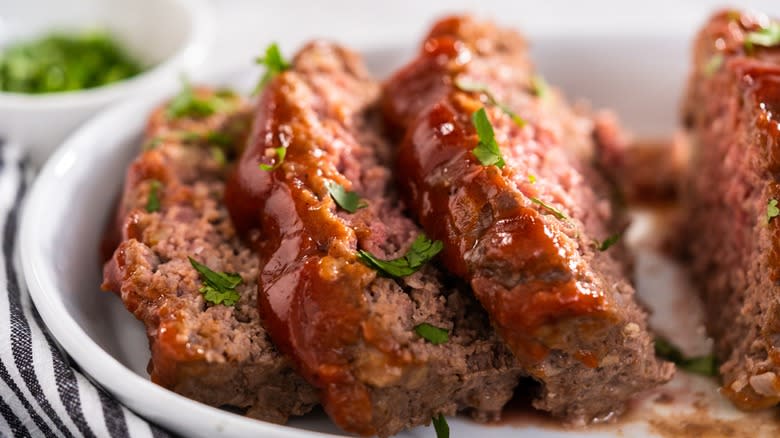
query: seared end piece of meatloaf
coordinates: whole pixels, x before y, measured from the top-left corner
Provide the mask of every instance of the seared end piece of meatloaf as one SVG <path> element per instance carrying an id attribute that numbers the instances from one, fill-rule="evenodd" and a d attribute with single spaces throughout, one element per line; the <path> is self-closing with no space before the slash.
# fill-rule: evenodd
<path id="1" fill-rule="evenodd" d="M 121 242 L 105 266 L 103 288 L 117 293 L 131 312 L 145 325 L 151 349 L 149 371 L 154 382 L 190 398 L 215 406 L 229 406 L 243 410 L 251 417 L 282 423 L 288 416 L 305 414 L 316 402 L 316 391 L 291 369 L 287 360 L 276 351 L 265 332 L 256 309 L 256 278 L 259 266 L 256 257 L 237 237 L 222 200 L 226 167 L 223 157 L 233 153 L 224 149 L 240 144 L 245 134 L 240 126 L 247 126 L 249 109 L 242 99 L 231 96 L 227 108 L 207 117 L 170 119 L 164 106 L 151 115 L 144 150 L 129 167 L 114 229 Z M 243 282 L 237 289 L 241 298 L 235 306 L 208 304 L 199 290 L 204 285 L 187 258 L 191 257 L 215 270 L 240 273 Z M 147 211 L 151 197 L 159 199 L 159 211 Z M 214 92 L 201 88 L 195 92 L 202 98 L 208 98 Z"/>
<path id="2" fill-rule="evenodd" d="M 646 315 L 634 299 L 634 291 L 622 262 L 626 256 L 621 244 L 600 252 L 597 242 L 623 230 L 622 218 L 609 203 L 609 186 L 593 166 L 593 120 L 573 112 L 553 89 L 534 90 L 525 44 L 517 34 L 468 17 L 453 17 L 437 23 L 424 43 L 419 57 L 386 84 L 384 108 L 388 121 L 406 133 L 400 145 L 398 170 L 402 191 L 426 232 L 445 243 L 442 260 L 449 270 L 469 282 L 497 330 L 523 364 L 525 372 L 541 383 L 541 393 L 533 405 L 575 423 L 615 417 L 634 394 L 670 379 L 674 366 L 656 359 L 652 339 L 646 328 Z M 506 165 L 483 165 L 472 151 L 479 142 L 471 117 L 483 107 L 487 112 Z"/>
<path id="3" fill-rule="evenodd" d="M 780 198 L 780 46 L 768 48 L 757 45 L 746 46 L 745 37 L 770 21 L 765 17 L 726 11 L 714 15 L 699 34 L 694 44 L 693 71 L 689 83 L 683 111 L 684 121 L 692 148 L 690 173 L 682 185 L 684 208 L 688 215 L 679 240 L 682 252 L 689 258 L 693 278 L 700 288 L 707 312 L 709 332 L 715 340 L 715 351 L 722 365 L 723 392 L 741 409 L 756 409 L 776 405 L 780 400 L 780 262 L 780 218 L 773 206 Z"/>
<path id="4" fill-rule="evenodd" d="M 262 316 L 276 345 L 292 359 L 304 377 L 320 390 L 322 405 L 337 425 L 348 431 L 364 435 L 389 436 L 405 428 L 429 423 L 432 417 L 468 409 L 479 419 L 494 419 L 511 396 L 519 374 L 511 353 L 496 337 L 484 313 L 468 294 L 442 283 L 441 274 L 431 264 L 399 279 L 387 278 L 358 260 L 357 249 L 367 250 L 381 260 L 402 257 L 421 231 L 404 215 L 392 188 L 388 144 L 381 136 L 375 107 L 380 89 L 357 56 L 344 48 L 322 42 L 309 44 L 295 58 L 290 69 L 276 77 L 263 92 L 247 148 L 227 186 L 226 200 L 236 224 L 252 238 L 252 230 L 260 230 L 261 239 L 253 238 L 261 260 L 259 302 Z M 338 184 L 358 194 L 368 205 L 351 213 L 339 207 L 328 192 L 328 184 Z M 424 322 L 448 331 L 449 340 L 436 346 L 419 336 L 414 328 Z M 262 170 L 258 164 L 277 162 L 275 169 Z M 287 148 L 280 164 L 278 147 Z"/>

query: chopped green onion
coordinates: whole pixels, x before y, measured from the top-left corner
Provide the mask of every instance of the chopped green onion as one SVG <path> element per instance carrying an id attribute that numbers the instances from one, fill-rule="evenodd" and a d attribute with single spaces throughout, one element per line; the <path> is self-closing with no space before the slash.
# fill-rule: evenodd
<path id="1" fill-rule="evenodd" d="M 150 213 L 157 212 L 160 210 L 160 206 L 159 191 L 162 186 L 161 182 L 157 180 L 151 180 L 149 184 L 149 193 L 146 206 L 146 211 Z"/>
<path id="2" fill-rule="evenodd" d="M 426 340 L 432 344 L 437 345 L 445 343 L 449 341 L 448 331 L 445 329 L 437 327 L 427 323 L 422 323 L 414 327 L 415 332 L 421 337 Z"/>

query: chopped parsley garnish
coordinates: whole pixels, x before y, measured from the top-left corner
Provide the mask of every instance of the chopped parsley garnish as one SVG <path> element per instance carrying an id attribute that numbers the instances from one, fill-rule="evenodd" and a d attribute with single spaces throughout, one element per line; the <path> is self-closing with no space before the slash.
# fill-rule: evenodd
<path id="1" fill-rule="evenodd" d="M 443 243 L 440 241 L 431 241 L 426 235 L 421 233 L 415 240 L 406 254 L 402 257 L 391 260 L 380 260 L 370 253 L 364 250 L 358 250 L 358 258 L 367 265 L 391 277 L 399 278 L 407 276 L 412 274 L 418 270 L 426 263 L 439 253 L 443 248 Z"/>
<path id="2" fill-rule="evenodd" d="M 535 184 L 537 180 L 536 176 L 532 174 L 529 174 L 528 176 L 528 180 L 531 184 Z"/>
<path id="3" fill-rule="evenodd" d="M 89 89 L 117 82 L 135 76 L 144 70 L 143 65 L 130 55 L 126 49 L 114 35 L 99 29 L 73 33 L 56 33 L 27 41 L 13 42 L 4 46 L 0 55 L 0 90 L 8 92 L 34 94 L 62 92 Z"/>
<path id="4" fill-rule="evenodd" d="M 770 23 L 768 27 L 761 28 L 760 30 L 748 33 L 745 37 L 745 47 L 748 52 L 752 52 L 753 46 L 772 47 L 780 45 L 780 22 L 774 21 Z"/>
<path id="5" fill-rule="evenodd" d="M 348 191 L 342 186 L 328 179 L 325 184 L 330 195 L 338 206 L 350 213 L 354 213 L 359 209 L 367 207 L 368 205 L 366 201 L 361 199 L 357 193 Z"/>
<path id="6" fill-rule="evenodd" d="M 198 97 L 192 86 L 186 78 L 182 78 L 182 89 L 170 102 L 167 107 L 167 113 L 168 118 L 173 119 L 184 117 L 200 118 L 209 116 L 220 110 L 224 109 L 227 103 L 226 98 L 215 95 L 204 98 Z"/>
<path id="7" fill-rule="evenodd" d="M 145 142 L 142 146 L 143 151 L 146 151 L 156 149 L 163 141 L 164 140 L 160 137 L 153 137 Z"/>
<path id="8" fill-rule="evenodd" d="M 622 233 L 615 233 L 604 240 L 600 242 L 597 239 L 594 243 L 594 246 L 601 252 L 605 251 L 618 242 L 622 238 Z"/>
<path id="9" fill-rule="evenodd" d="M 766 223 L 769 224 L 772 219 L 780 215 L 780 208 L 778 208 L 778 200 L 774 199 L 770 199 L 767 205 L 766 218 L 767 216 Z"/>
<path id="10" fill-rule="evenodd" d="M 724 57 L 722 53 L 717 53 L 711 57 L 705 65 L 703 69 L 704 72 L 707 77 L 710 77 L 716 73 L 720 69 L 724 62 Z"/>
<path id="11" fill-rule="evenodd" d="M 520 127 L 524 127 L 526 123 L 524 119 L 523 119 L 506 105 L 499 102 L 485 84 L 468 82 L 458 78 L 455 82 L 456 87 L 462 91 L 480 93 L 485 95 L 489 103 L 499 108 L 512 119 L 515 124 Z"/>
<path id="12" fill-rule="evenodd" d="M 199 274 L 203 284 L 199 290 L 204 295 L 204 299 L 209 303 L 214 305 L 223 304 L 227 306 L 234 306 L 239 300 L 241 295 L 234 289 L 243 282 L 241 276 L 236 273 L 225 273 L 213 271 L 205 265 L 198 262 L 191 257 L 188 257 L 190 262 L 193 267 Z"/>
<path id="13" fill-rule="evenodd" d="M 420 336 L 432 344 L 437 345 L 445 343 L 449 341 L 448 330 L 440 328 L 427 323 L 422 323 L 414 327 L 415 332 Z"/>
<path id="14" fill-rule="evenodd" d="M 267 171 L 271 171 L 277 169 L 283 162 L 286 155 L 286 147 L 278 147 L 274 149 L 277 158 L 275 164 L 271 165 L 272 164 L 260 163 L 259 165 L 260 169 Z"/>
<path id="15" fill-rule="evenodd" d="M 437 417 L 433 417 L 432 420 L 433 425 L 436 432 L 437 438 L 449 438 L 450 432 L 448 424 L 443 414 L 439 414 Z"/>
<path id="16" fill-rule="evenodd" d="M 161 182 L 157 180 L 151 180 L 149 184 L 149 193 L 146 206 L 146 211 L 150 213 L 157 212 L 160 210 L 160 206 L 159 191 L 162 186 Z"/>
<path id="17" fill-rule="evenodd" d="M 680 368 L 688 372 L 705 376 L 716 376 L 718 371 L 718 362 L 713 354 L 690 358 L 686 357 L 681 351 L 667 340 L 658 336 L 655 340 L 655 349 L 656 355 L 674 363 Z"/>
<path id="18" fill-rule="evenodd" d="M 210 148 L 212 158 L 220 167 L 226 165 L 227 161 L 225 154 L 222 148 L 214 146 Z"/>
<path id="19" fill-rule="evenodd" d="M 191 132 L 184 132 L 180 135 L 182 140 L 187 143 L 205 143 L 228 147 L 232 146 L 233 140 L 230 136 L 223 132 L 219 131 L 209 131 L 205 133 Z"/>
<path id="20" fill-rule="evenodd" d="M 484 108 L 481 108 L 472 114 L 472 122 L 476 130 L 479 140 L 477 147 L 472 150 L 472 152 L 484 167 L 494 165 L 499 168 L 503 168 L 505 163 L 498 145 L 495 139 L 495 134 L 492 126 Z"/>
<path id="21" fill-rule="evenodd" d="M 278 46 L 277 43 L 272 43 L 266 48 L 264 57 L 260 57 L 256 59 L 256 63 L 265 67 L 266 70 L 255 89 L 253 94 L 257 94 L 277 75 L 291 67 L 291 64 L 284 59 Z"/>
<path id="22" fill-rule="evenodd" d="M 539 75 L 533 75 L 530 79 L 531 91 L 534 95 L 540 98 L 545 98 L 548 93 L 549 86 L 543 77 Z"/>
<path id="23" fill-rule="evenodd" d="M 539 205 L 554 215 L 557 219 L 564 220 L 568 220 L 568 217 L 562 212 L 556 208 L 538 198 L 534 197 L 529 197 L 529 200 Z"/>

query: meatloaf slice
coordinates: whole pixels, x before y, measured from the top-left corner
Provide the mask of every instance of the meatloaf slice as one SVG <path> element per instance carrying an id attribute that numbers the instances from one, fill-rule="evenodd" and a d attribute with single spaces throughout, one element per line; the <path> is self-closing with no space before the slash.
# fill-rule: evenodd
<path id="1" fill-rule="evenodd" d="M 541 392 L 533 405 L 575 423 L 613 418 L 624 409 L 626 401 L 638 392 L 669 380 L 674 366 L 655 358 L 652 338 L 646 328 L 646 314 L 635 301 L 621 244 L 599 249 L 606 238 L 621 231 L 623 219 L 610 203 L 610 187 L 594 168 L 593 120 L 573 111 L 552 88 L 540 88 L 539 80 L 534 80 L 524 41 L 516 33 L 467 17 L 452 17 L 438 22 L 424 42 L 419 57 L 389 80 L 384 91 L 384 112 L 388 121 L 403 133 L 399 148 L 398 173 L 404 197 L 427 233 L 444 242 L 442 262 L 451 272 L 468 282 L 504 341 L 510 346 L 527 374 L 541 383 Z M 491 141 L 483 128 L 479 139 L 474 126 L 483 109 L 486 113 L 505 163 L 488 164 L 472 150 Z"/>
<path id="2" fill-rule="evenodd" d="M 393 190 L 389 165 L 390 147 L 382 137 L 375 106 L 381 88 L 368 74 L 361 60 L 349 50 L 327 43 L 311 43 L 298 53 L 289 69 L 272 80 L 262 94 L 248 145 L 234 175 L 230 177 L 225 197 L 233 219 L 256 247 L 260 258 L 258 302 L 274 343 L 294 361 L 301 374 L 320 391 L 322 404 L 335 423 L 347 431 L 365 435 L 389 436 L 405 428 L 428 423 L 432 417 L 467 409 L 479 419 L 497 418 L 517 383 L 519 371 L 512 356 L 491 330 L 485 314 L 467 292 L 445 283 L 439 271 L 430 264 L 396 278 L 380 273 L 358 259 L 359 248 L 384 261 L 405 255 L 421 230 L 405 216 Z M 351 212 L 337 204 L 328 189 L 335 185 L 358 194 L 367 205 Z M 449 334 L 445 342 L 427 340 L 415 331 L 423 324 L 431 325 Z M 251 235 L 259 229 L 261 239 Z"/>
<path id="3" fill-rule="evenodd" d="M 768 48 L 747 42 L 761 33 L 761 27 L 779 29 L 780 23 L 763 16 L 724 11 L 713 16 L 700 32 L 694 43 L 693 66 L 683 107 L 684 123 L 692 149 L 690 172 L 681 187 L 687 217 L 679 241 L 682 253 L 689 261 L 693 278 L 700 288 L 707 312 L 709 333 L 715 340 L 715 351 L 721 363 L 723 391 L 740 409 L 755 409 L 773 406 L 780 401 L 780 224 L 775 207 L 780 196 L 780 43 Z"/>
<path id="4" fill-rule="evenodd" d="M 190 398 L 215 406 L 227 406 L 245 411 L 247 416 L 282 423 L 291 415 L 302 415 L 316 403 L 315 390 L 298 376 L 270 342 L 256 309 L 256 281 L 258 262 L 251 249 L 245 246 L 237 236 L 222 200 L 226 167 L 224 157 L 233 154 L 230 149 L 241 143 L 250 108 L 238 96 L 222 96 L 219 111 L 204 117 L 172 116 L 168 104 L 161 107 L 150 117 L 144 150 L 129 167 L 113 230 L 108 230 L 120 243 L 105 266 L 103 289 L 118 293 L 127 308 L 145 325 L 151 349 L 151 358 L 148 369 L 154 382 Z M 237 272 L 243 283 L 237 288 L 240 298 L 235 306 L 208 304 L 200 290 L 203 283 L 189 261 L 189 256 L 216 271 Z M 214 90 L 200 89 L 193 91 L 195 99 L 213 99 Z M 154 206 L 154 199 L 159 200 L 159 207 Z"/>

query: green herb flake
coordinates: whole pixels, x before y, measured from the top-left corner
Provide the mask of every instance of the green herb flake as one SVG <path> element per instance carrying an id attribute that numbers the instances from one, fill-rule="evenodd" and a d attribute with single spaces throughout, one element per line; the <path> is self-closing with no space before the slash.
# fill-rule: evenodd
<path id="1" fill-rule="evenodd" d="M 280 167 L 284 160 L 286 155 L 286 147 L 278 147 L 274 149 L 276 156 L 275 164 L 260 163 L 259 166 L 261 170 L 267 171 L 271 171 L 275 170 Z"/>
<path id="2" fill-rule="evenodd" d="M 213 145 L 210 149 L 211 155 L 213 160 L 221 167 L 226 165 L 227 161 L 225 154 L 222 148 Z"/>
<path id="3" fill-rule="evenodd" d="M 205 143 L 219 146 L 228 147 L 232 146 L 233 140 L 230 136 L 223 132 L 219 131 L 210 131 L 203 133 L 192 131 L 180 132 L 180 139 L 186 143 Z"/>
<path id="4" fill-rule="evenodd" d="M 436 432 L 437 438 L 449 438 L 450 434 L 449 426 L 446 419 L 443 414 L 439 414 L 437 417 L 433 417 L 432 420 L 433 425 Z"/>
<path id="5" fill-rule="evenodd" d="M 537 177 L 535 175 L 531 174 L 528 175 L 528 180 L 530 183 L 531 184 L 535 184 L 537 181 Z"/>
<path id="6" fill-rule="evenodd" d="M 494 165 L 499 168 L 503 168 L 505 164 L 498 144 L 495 139 L 495 134 L 492 126 L 484 108 L 481 108 L 472 115 L 472 122 L 476 130 L 479 140 L 477 147 L 472 150 L 472 152 L 484 167 Z"/>
<path id="7" fill-rule="evenodd" d="M 778 200 L 774 199 L 770 199 L 767 205 L 766 219 L 766 223 L 769 224 L 772 219 L 780 215 L 780 208 L 778 208 Z"/>
<path id="8" fill-rule="evenodd" d="M 391 260 L 380 260 L 370 253 L 364 250 L 358 250 L 358 258 L 365 264 L 391 277 L 399 278 L 407 276 L 412 274 L 418 270 L 426 263 L 439 253 L 443 248 L 443 243 L 440 241 L 431 241 L 426 235 L 421 233 L 415 240 L 406 254 L 399 258 Z"/>
<path id="9" fill-rule="evenodd" d="M 256 63 L 265 67 L 266 70 L 254 91 L 253 95 L 257 94 L 276 76 L 291 67 L 291 64 L 284 59 L 278 46 L 277 43 L 272 43 L 266 48 L 264 57 L 260 57 L 256 59 Z"/>
<path id="10" fill-rule="evenodd" d="M 747 51 L 752 52 L 754 46 L 768 47 L 772 47 L 780 45 L 780 22 L 774 21 L 769 24 L 768 28 L 767 26 L 757 31 L 749 32 L 745 37 L 744 43 Z"/>
<path id="11" fill-rule="evenodd" d="M 205 265 L 198 262 L 191 257 L 188 257 L 192 266 L 199 274 L 203 284 L 199 290 L 204 295 L 204 299 L 209 303 L 215 305 L 223 304 L 227 306 L 233 306 L 239 301 L 240 297 L 239 293 L 234 289 L 243 282 L 240 275 L 236 273 L 228 273 L 216 272 L 212 270 Z"/>
<path id="12" fill-rule="evenodd" d="M 535 197 L 529 197 L 529 200 L 538 205 L 539 205 L 554 215 L 557 219 L 564 220 L 568 220 L 568 217 L 562 212 L 556 208 L 549 204 Z"/>
<path id="13" fill-rule="evenodd" d="M 459 78 L 455 82 L 455 86 L 462 91 L 467 92 L 481 93 L 485 95 L 489 103 L 499 108 L 512 119 L 515 124 L 521 128 L 526 124 L 525 120 L 513 111 L 506 105 L 499 102 L 485 84 L 473 82 L 469 82 Z"/>
<path id="14" fill-rule="evenodd" d="M 548 94 L 549 86 L 546 81 L 542 76 L 538 75 L 533 75 L 530 79 L 531 92 L 537 97 L 541 98 L 545 98 Z"/>
<path id="15" fill-rule="evenodd" d="M 115 36 L 104 30 L 92 29 L 84 32 L 66 33 L 55 33 L 28 41 L 12 42 L 4 47 L 0 56 L 0 90 L 9 92 L 33 94 L 53 93 L 89 89 L 117 82 L 135 76 L 143 71 L 143 65 L 129 54 Z"/>
<path id="16" fill-rule="evenodd" d="M 667 340 L 658 336 L 655 340 L 655 349 L 656 355 L 674 363 L 681 369 L 688 372 L 705 376 L 716 376 L 718 372 L 718 364 L 716 358 L 712 354 L 698 357 L 688 358 L 675 346 Z"/>
<path id="17" fill-rule="evenodd" d="M 600 242 L 597 239 L 594 243 L 595 248 L 602 252 L 606 251 L 620 240 L 622 236 L 622 233 L 615 233 L 604 240 Z"/>
<path id="18" fill-rule="evenodd" d="M 151 180 L 149 184 L 149 194 L 147 200 L 146 211 L 150 213 L 159 212 L 160 208 L 159 190 L 161 189 L 162 185 L 160 181 L 156 180 Z"/>
<path id="19" fill-rule="evenodd" d="M 228 105 L 227 99 L 215 95 L 205 98 L 198 97 L 190 82 L 184 77 L 182 77 L 182 87 L 180 91 L 168 104 L 166 114 L 169 119 L 175 119 L 185 117 L 200 118 L 209 116 L 217 112 L 225 109 Z"/>
<path id="20" fill-rule="evenodd" d="M 143 143 L 142 148 L 143 151 L 147 151 L 155 149 L 163 142 L 163 138 L 159 137 L 155 137 L 150 139 Z"/>
<path id="21" fill-rule="evenodd" d="M 427 341 L 434 345 L 439 345 L 445 343 L 449 341 L 448 330 L 440 328 L 427 323 L 422 323 L 414 327 L 414 331 L 421 337 Z"/>
<path id="22" fill-rule="evenodd" d="M 713 55 L 704 66 L 703 69 L 704 74 L 708 77 L 712 76 L 720 69 L 724 62 L 724 57 L 722 53 L 718 53 Z"/>
<path id="23" fill-rule="evenodd" d="M 325 184 L 330 195 L 336 203 L 336 204 L 349 213 L 354 213 L 359 209 L 367 207 L 368 205 L 366 201 L 361 199 L 357 193 L 348 191 L 342 186 L 328 179 Z"/>

